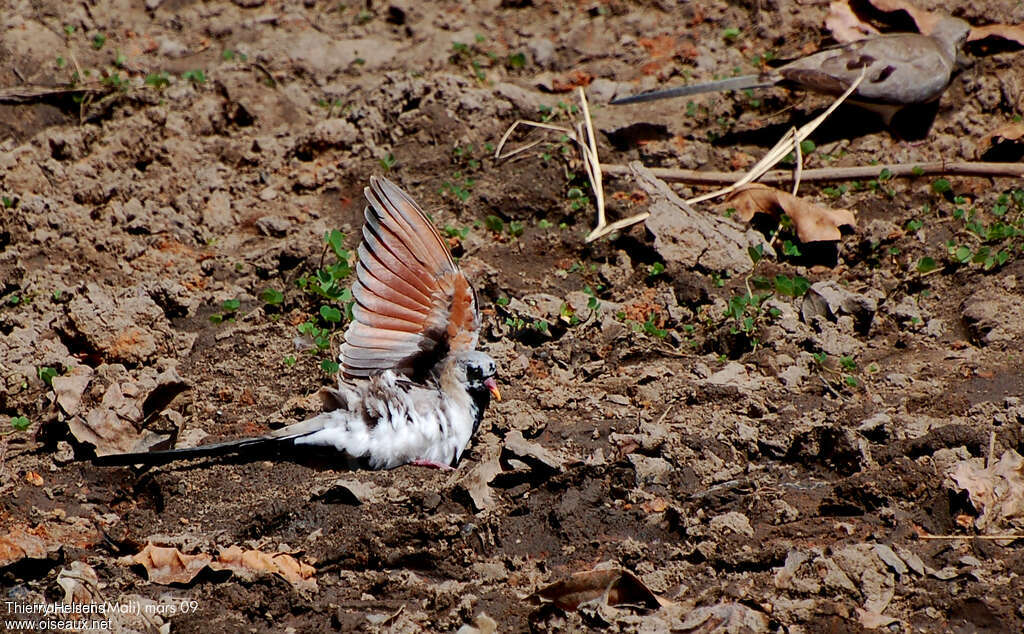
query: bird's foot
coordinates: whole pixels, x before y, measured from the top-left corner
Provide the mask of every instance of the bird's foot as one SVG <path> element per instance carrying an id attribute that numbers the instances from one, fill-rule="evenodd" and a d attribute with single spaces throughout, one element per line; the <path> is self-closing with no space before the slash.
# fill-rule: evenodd
<path id="1" fill-rule="evenodd" d="M 411 462 L 412 465 L 434 468 L 443 471 L 454 471 L 455 469 L 449 465 L 435 461 L 419 459 Z"/>

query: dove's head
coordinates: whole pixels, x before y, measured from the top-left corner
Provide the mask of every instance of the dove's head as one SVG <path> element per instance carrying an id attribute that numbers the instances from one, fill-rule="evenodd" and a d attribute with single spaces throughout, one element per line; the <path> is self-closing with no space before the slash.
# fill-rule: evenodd
<path id="1" fill-rule="evenodd" d="M 972 28 L 970 24 L 963 19 L 948 16 L 939 20 L 928 35 L 943 43 L 951 48 L 954 55 L 958 51 L 969 35 Z"/>
<path id="2" fill-rule="evenodd" d="M 455 359 L 456 373 L 463 381 L 471 395 L 486 394 L 501 401 L 500 393 L 496 381 L 497 370 L 495 361 L 488 354 L 478 351 L 468 351 L 457 354 Z"/>
<path id="3" fill-rule="evenodd" d="M 488 354 L 478 351 L 472 350 L 453 353 L 442 366 L 439 378 L 443 391 L 447 383 L 450 389 L 457 386 L 464 388 L 472 400 L 474 408 L 473 434 L 475 433 L 489 404 L 492 397 L 500 401 L 501 397 L 496 381 L 497 370 L 495 361 Z M 452 380 L 455 385 L 447 382 Z"/>

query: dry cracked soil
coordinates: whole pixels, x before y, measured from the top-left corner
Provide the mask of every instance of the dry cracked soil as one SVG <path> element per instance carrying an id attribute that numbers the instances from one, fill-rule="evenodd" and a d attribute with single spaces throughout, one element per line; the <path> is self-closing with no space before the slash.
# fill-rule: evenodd
<path id="1" fill-rule="evenodd" d="M 835 243 L 802 245 L 783 227 L 776 256 L 715 267 L 679 260 L 643 222 L 587 244 L 596 205 L 575 145 L 563 132 L 516 130 L 505 149 L 540 141 L 510 159 L 493 158 L 504 131 L 518 118 L 571 127 L 580 116 L 575 86 L 586 85 L 603 162 L 732 172 L 751 165 L 787 130 L 819 113 L 829 99 L 782 88 L 611 108 L 608 99 L 650 87 L 755 71 L 766 59 L 798 56 L 827 43 L 826 2 L 513 1 L 459 2 L 110 1 L 1 0 L 0 36 L 0 298 L 0 580 L 6 608 L 73 602 L 145 607 L 141 614 L 110 614 L 112 631 L 749 631 L 1019 632 L 1024 624 L 1024 539 L 991 537 L 1024 532 L 1019 454 L 1024 452 L 1024 237 L 1024 194 L 1019 180 L 953 174 L 803 183 L 802 197 L 857 212 L 857 228 Z M 311 460 L 202 460 L 147 469 L 96 467 L 89 456 L 141 446 L 186 446 L 258 434 L 315 412 L 344 330 L 346 271 L 361 226 L 362 190 L 371 174 L 385 174 L 409 190 L 431 214 L 478 290 L 484 316 L 483 347 L 499 361 L 504 401 L 494 403 L 458 470 L 341 471 Z M 909 139 L 856 109 L 840 109 L 804 149 L 807 168 L 977 159 L 987 134 L 1024 114 L 1024 58 L 1013 48 L 972 46 L 925 134 Z M 1024 22 L 1024 7 L 1017 1 L 958 3 L 922 2 L 979 24 Z M 647 210 L 652 198 L 631 175 L 604 178 L 609 215 L 617 219 Z M 76 78 L 78 90 L 10 97 L 28 85 L 63 86 Z M 251 554 L 226 564 L 231 546 Z M 677 185 L 683 196 L 706 189 Z"/>

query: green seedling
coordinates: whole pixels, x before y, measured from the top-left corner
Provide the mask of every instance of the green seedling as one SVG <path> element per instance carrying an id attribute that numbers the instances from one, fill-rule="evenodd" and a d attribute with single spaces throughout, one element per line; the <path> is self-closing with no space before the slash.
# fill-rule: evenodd
<path id="1" fill-rule="evenodd" d="M 233 321 L 235 314 L 240 307 L 240 300 L 236 299 L 233 299 L 222 302 L 221 307 L 222 312 L 210 315 L 209 319 L 212 324 L 219 324 L 225 321 Z"/>
<path id="2" fill-rule="evenodd" d="M 463 240 L 467 237 L 472 227 L 467 226 L 460 229 L 446 224 L 442 232 L 448 237 Z"/>
<path id="3" fill-rule="evenodd" d="M 37 369 L 37 376 L 48 386 L 52 386 L 52 380 L 60 374 L 55 368 L 44 366 Z"/>
<path id="4" fill-rule="evenodd" d="M 166 87 L 170 84 L 170 76 L 165 70 L 160 72 L 147 74 L 144 81 L 145 85 L 158 89 Z"/>
<path id="5" fill-rule="evenodd" d="M 461 202 L 465 203 L 470 197 L 472 188 L 475 184 L 474 180 L 468 177 L 464 177 L 460 171 L 453 173 L 454 181 L 444 181 L 439 189 L 439 193 L 443 195 L 447 193 L 453 195 Z"/>
<path id="6" fill-rule="evenodd" d="M 486 228 L 494 233 L 499 234 L 504 231 L 504 223 L 501 218 L 495 215 L 487 215 L 484 220 L 484 225 Z"/>
<path id="7" fill-rule="evenodd" d="M 643 332 L 649 336 L 655 337 L 663 340 L 667 335 L 668 331 L 657 326 L 657 315 L 653 312 L 651 312 L 641 327 Z"/>
<path id="8" fill-rule="evenodd" d="M 284 294 L 277 290 L 272 288 L 266 288 L 260 295 L 261 299 L 267 304 L 273 306 L 278 306 L 282 304 L 284 300 Z"/>
<path id="9" fill-rule="evenodd" d="M 24 431 L 28 429 L 31 424 L 29 419 L 25 416 L 20 415 L 10 418 L 10 424 L 12 428 L 16 431 Z"/>
<path id="10" fill-rule="evenodd" d="M 207 80 L 206 73 L 202 70 L 197 69 L 186 71 L 182 74 L 182 79 L 195 84 L 204 84 Z"/>

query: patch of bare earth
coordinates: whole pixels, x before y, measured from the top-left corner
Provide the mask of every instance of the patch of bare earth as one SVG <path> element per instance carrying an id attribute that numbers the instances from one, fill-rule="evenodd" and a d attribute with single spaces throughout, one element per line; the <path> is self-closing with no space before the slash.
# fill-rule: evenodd
<path id="1" fill-rule="evenodd" d="M 511 161 L 495 162 L 492 148 L 517 117 L 569 124 L 576 85 L 588 83 L 603 161 L 730 171 L 749 165 L 783 134 L 827 105 L 827 99 L 777 89 L 617 108 L 604 106 L 614 94 L 755 70 L 752 59 L 769 51 L 791 58 L 821 43 L 826 6 L 803 3 L 512 2 L 356 3 L 247 1 L 76 3 L 5 0 L 0 38 L 0 87 L 63 83 L 76 73 L 95 91 L 0 106 L 0 528 L 0 581 L 7 605 L 110 602 L 142 611 L 112 617 L 122 629 L 175 631 L 387 631 L 517 630 L 844 631 L 887 626 L 899 631 L 1019 631 L 1024 623 L 1024 540 L 990 537 L 1024 532 L 1015 502 L 1014 455 L 1024 453 L 1024 237 L 983 240 L 968 222 L 1021 224 L 1020 182 L 979 177 L 917 178 L 803 185 L 801 196 L 857 212 L 857 230 L 833 245 L 758 263 L 773 293 L 749 323 L 730 312 L 730 301 L 746 293 L 745 276 L 668 261 L 644 223 L 588 245 L 595 209 L 574 144 L 555 135 Z M 199 461 L 141 471 L 91 466 L 91 452 L 125 443 L 192 444 L 252 435 L 311 414 L 342 325 L 322 353 L 297 348 L 298 329 L 328 301 L 301 290 L 296 281 L 334 262 L 322 236 L 338 228 L 354 250 L 368 175 L 385 172 L 413 193 L 447 235 L 478 290 L 485 315 L 484 346 L 500 363 L 503 401 L 493 405 L 458 471 L 348 472 L 298 461 Z M 806 167 L 974 159 L 980 138 L 1024 113 L 1024 61 L 1019 52 L 973 49 L 972 64 L 953 81 L 924 140 L 904 141 L 860 111 L 842 109 L 816 136 Z M 927 4 L 977 23 L 1024 23 L 1019 2 Z M 625 218 L 650 204 L 632 177 L 606 179 L 610 215 Z M 811 290 L 792 298 L 773 284 L 805 277 Z"/>

